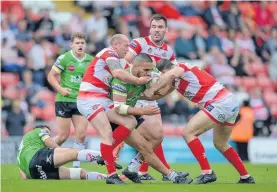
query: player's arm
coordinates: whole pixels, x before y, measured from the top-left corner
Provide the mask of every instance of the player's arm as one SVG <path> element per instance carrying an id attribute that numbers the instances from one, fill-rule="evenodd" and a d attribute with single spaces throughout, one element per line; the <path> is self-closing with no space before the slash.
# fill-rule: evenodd
<path id="1" fill-rule="evenodd" d="M 143 93 L 141 97 L 142 100 L 147 100 L 151 101 L 158 100 L 164 97 L 174 91 L 176 89 L 172 86 L 168 85 L 160 89 L 157 92 L 156 91 L 152 97 L 148 97 Z"/>
<path id="2" fill-rule="evenodd" d="M 23 180 L 24 180 L 28 179 L 27 175 L 19 168 L 20 175 Z"/>
<path id="3" fill-rule="evenodd" d="M 40 139 L 42 140 L 47 148 L 57 148 L 59 147 L 55 141 L 53 140 L 49 134 L 50 133 L 44 132 L 42 129 L 41 132 L 39 134 Z"/>
<path id="4" fill-rule="evenodd" d="M 119 60 L 117 59 L 110 59 L 106 61 L 109 68 L 113 77 L 114 77 L 122 81 L 135 84 L 146 84 L 151 79 L 148 77 L 142 77 L 138 78 L 125 71 L 122 67 Z"/>
<path id="5" fill-rule="evenodd" d="M 153 98 L 152 97 L 155 93 L 156 92 L 162 88 L 166 87 L 168 84 L 173 82 L 173 80 L 178 78 L 182 77 L 184 70 L 182 68 L 178 67 L 174 67 L 174 68 L 170 70 L 161 76 L 160 80 L 155 84 L 149 88 L 149 89 L 144 92 L 144 95 L 149 98 Z"/>
<path id="6" fill-rule="evenodd" d="M 62 62 L 63 55 L 61 55 L 56 61 L 49 73 L 47 79 L 51 86 L 53 87 L 64 96 L 69 95 L 70 91 L 69 89 L 61 87 L 60 84 L 60 75 L 64 69 L 63 60 Z"/>

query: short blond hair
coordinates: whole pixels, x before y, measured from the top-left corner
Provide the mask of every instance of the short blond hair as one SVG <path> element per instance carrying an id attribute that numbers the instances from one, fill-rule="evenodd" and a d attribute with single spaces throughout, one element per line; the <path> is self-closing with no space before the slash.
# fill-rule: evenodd
<path id="1" fill-rule="evenodd" d="M 71 42 L 74 42 L 74 39 L 77 38 L 86 40 L 86 35 L 84 33 L 76 32 L 74 33 L 72 33 L 71 38 Z"/>

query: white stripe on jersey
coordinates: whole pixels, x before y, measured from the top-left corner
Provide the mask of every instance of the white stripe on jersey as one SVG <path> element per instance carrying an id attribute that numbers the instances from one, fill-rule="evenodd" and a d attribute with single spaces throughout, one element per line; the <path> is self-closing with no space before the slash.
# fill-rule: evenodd
<path id="1" fill-rule="evenodd" d="M 204 103 L 213 99 L 222 88 L 224 88 L 220 83 L 216 82 L 208 91 L 199 103 Z"/>
<path id="2" fill-rule="evenodd" d="M 200 83 L 199 85 L 199 81 L 198 79 L 194 74 L 193 72 L 189 71 L 185 72 L 184 73 L 183 79 L 188 82 L 192 82 L 194 83 L 189 83 L 189 84 L 186 89 L 185 91 L 188 92 L 190 92 L 196 95 L 198 91 L 201 87 Z"/>
<path id="3" fill-rule="evenodd" d="M 88 82 L 83 82 L 80 84 L 80 88 L 79 91 L 95 92 L 104 93 L 108 93 L 108 92 L 101 88 L 97 87 L 92 84 Z"/>

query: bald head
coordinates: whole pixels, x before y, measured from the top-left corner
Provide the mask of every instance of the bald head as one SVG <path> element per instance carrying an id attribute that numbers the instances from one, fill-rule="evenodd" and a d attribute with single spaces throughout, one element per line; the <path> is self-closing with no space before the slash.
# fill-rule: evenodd
<path id="1" fill-rule="evenodd" d="M 123 41 L 129 41 L 128 37 L 122 34 L 116 34 L 113 36 L 112 37 L 110 41 L 110 45 L 114 45 L 116 43 L 121 43 Z"/>
<path id="2" fill-rule="evenodd" d="M 135 65 L 140 65 L 144 63 L 153 63 L 153 60 L 152 59 L 148 54 L 144 53 L 139 53 L 141 54 L 137 54 L 132 61 L 132 64 Z"/>

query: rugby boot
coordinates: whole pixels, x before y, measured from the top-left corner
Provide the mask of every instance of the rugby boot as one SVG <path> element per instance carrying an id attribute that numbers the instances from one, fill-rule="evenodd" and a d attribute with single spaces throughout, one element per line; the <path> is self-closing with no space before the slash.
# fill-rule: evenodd
<path id="1" fill-rule="evenodd" d="M 128 168 L 126 168 L 122 171 L 122 175 L 126 176 L 126 177 L 134 183 L 141 184 L 142 184 L 141 180 L 138 174 L 139 173 L 129 171 Z"/>
<path id="2" fill-rule="evenodd" d="M 198 176 L 196 181 L 195 184 L 205 184 L 213 182 L 217 180 L 217 178 L 213 170 L 212 173 L 208 174 L 202 174 L 199 176 Z"/>
<path id="3" fill-rule="evenodd" d="M 97 164 L 101 165 L 105 165 L 105 163 L 102 157 L 100 156 L 98 156 L 96 161 L 97 163 Z M 118 169 L 122 169 L 123 167 L 117 163 L 115 161 L 114 164 L 117 170 Z"/>
<path id="4" fill-rule="evenodd" d="M 141 180 L 146 180 L 150 181 L 151 180 L 155 180 L 155 178 L 154 178 L 148 173 L 144 174 L 139 176 Z"/>
<path id="5" fill-rule="evenodd" d="M 173 183 L 178 184 L 189 184 L 193 182 L 193 179 L 189 177 L 180 175 L 181 176 L 177 176 L 173 182 Z"/>
<path id="6" fill-rule="evenodd" d="M 253 177 L 251 176 L 247 177 L 249 178 L 244 179 L 240 178 L 240 180 L 236 183 L 239 184 L 255 184 L 255 181 Z"/>
<path id="7" fill-rule="evenodd" d="M 184 176 L 185 177 L 189 175 L 189 173 L 187 172 L 178 172 L 176 173 L 180 176 Z M 163 175 L 162 177 L 162 181 L 170 181 L 167 176 Z"/>
<path id="8" fill-rule="evenodd" d="M 121 180 L 117 174 L 113 174 L 113 175 L 107 177 L 106 180 L 106 184 L 127 184 L 125 182 Z"/>

